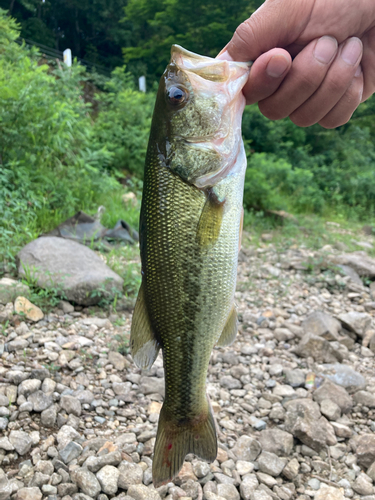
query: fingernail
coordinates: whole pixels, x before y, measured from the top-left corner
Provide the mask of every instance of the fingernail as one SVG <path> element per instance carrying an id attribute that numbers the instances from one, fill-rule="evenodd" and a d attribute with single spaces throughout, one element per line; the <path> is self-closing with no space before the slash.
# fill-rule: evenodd
<path id="1" fill-rule="evenodd" d="M 342 50 L 341 57 L 346 63 L 352 66 L 356 64 L 362 53 L 362 43 L 359 38 L 353 37 L 348 40 L 345 44 Z"/>
<path id="2" fill-rule="evenodd" d="M 220 52 L 218 56 L 215 58 L 217 59 L 231 61 L 233 61 L 233 59 L 229 54 L 227 50 L 223 50 L 225 51 Z"/>
<path id="3" fill-rule="evenodd" d="M 278 54 L 280 55 L 274 55 L 270 60 L 266 68 L 266 71 L 268 75 L 272 77 L 277 78 L 281 77 L 282 75 L 287 69 L 289 65 L 289 61 L 287 59 L 284 55 Z"/>
<path id="4" fill-rule="evenodd" d="M 361 76 L 362 72 L 362 69 L 360 64 L 357 68 L 354 76 L 357 77 Z"/>
<path id="5" fill-rule="evenodd" d="M 320 62 L 324 64 L 328 64 L 331 62 L 337 51 L 338 44 L 336 39 L 330 36 L 323 36 L 317 42 L 313 53 L 315 58 Z"/>

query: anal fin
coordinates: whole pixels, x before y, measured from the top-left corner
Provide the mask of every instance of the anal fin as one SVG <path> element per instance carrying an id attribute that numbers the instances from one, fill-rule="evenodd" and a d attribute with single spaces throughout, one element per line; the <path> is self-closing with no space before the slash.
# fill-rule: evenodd
<path id="1" fill-rule="evenodd" d="M 131 354 L 137 367 L 143 369 L 150 369 L 158 354 L 160 347 L 153 331 L 146 306 L 144 281 L 142 281 L 135 306 L 131 328 L 130 342 Z"/>
<path id="2" fill-rule="evenodd" d="M 234 342 L 237 332 L 238 328 L 238 324 L 237 313 L 235 305 L 233 305 L 232 309 L 229 315 L 221 335 L 216 345 L 222 347 L 228 346 Z"/>

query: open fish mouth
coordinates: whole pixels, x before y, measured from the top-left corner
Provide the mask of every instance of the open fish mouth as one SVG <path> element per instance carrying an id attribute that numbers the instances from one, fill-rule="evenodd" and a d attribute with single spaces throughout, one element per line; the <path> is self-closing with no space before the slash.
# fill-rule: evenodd
<path id="1" fill-rule="evenodd" d="M 236 161 L 242 147 L 241 132 L 241 125 L 242 115 L 245 105 L 245 99 L 242 93 L 242 89 L 248 77 L 251 63 L 220 60 L 196 54 L 174 44 L 171 53 L 171 68 L 176 67 L 177 71 L 183 73 L 187 83 L 187 88 L 191 95 L 189 97 L 198 110 L 201 104 L 205 117 L 213 117 L 206 119 L 204 127 L 201 120 L 197 119 L 197 128 L 191 125 L 194 119 L 187 119 L 184 125 L 175 136 L 175 140 L 185 149 L 190 149 L 190 158 L 196 160 L 199 152 L 206 158 L 205 162 L 211 162 L 211 167 L 203 169 L 201 176 L 196 171 L 187 179 L 200 189 L 214 185 L 227 175 L 235 173 Z M 182 161 L 179 155 L 178 162 Z M 180 119 L 177 115 L 176 120 Z"/>

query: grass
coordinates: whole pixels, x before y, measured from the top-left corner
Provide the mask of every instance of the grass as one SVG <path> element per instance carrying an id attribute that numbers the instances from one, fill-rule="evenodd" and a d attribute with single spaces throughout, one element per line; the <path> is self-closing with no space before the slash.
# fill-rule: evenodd
<path id="1" fill-rule="evenodd" d="M 323 217 L 312 214 L 295 216 L 289 219 L 283 219 L 266 216 L 263 212 L 253 213 L 246 212 L 244 220 L 244 245 L 249 244 L 256 247 L 261 247 L 271 243 L 279 250 L 296 246 L 303 246 L 313 250 L 317 250 L 329 245 L 345 252 L 364 250 L 371 256 L 375 257 L 375 249 L 364 249 L 355 242 L 364 241 L 375 244 L 375 235 L 367 235 L 363 232 L 364 222 L 344 219 L 340 216 Z M 375 228 L 375 219 L 368 220 L 366 225 Z"/>
<path id="2" fill-rule="evenodd" d="M 370 217 L 367 223 L 367 231 L 374 233 L 369 235 L 363 232 L 364 221 L 359 222 L 356 217 L 348 219 L 342 214 L 319 216 L 313 214 L 299 215 L 283 218 L 274 214 L 259 212 L 245 212 L 244 223 L 243 246 L 259 248 L 272 244 L 279 253 L 290 248 L 304 247 L 314 250 L 322 249 L 326 245 L 348 252 L 363 250 L 355 241 L 365 241 L 375 243 L 375 219 Z M 97 198 L 92 209 L 86 211 L 93 216 L 96 212 L 99 205 L 103 205 L 106 209 L 101 220 L 104 227 L 112 228 L 119 219 L 124 219 L 133 229 L 138 229 L 141 194 L 141 181 L 129 180 L 127 185 Z M 114 299 L 108 300 L 103 297 L 99 305 L 104 308 L 115 311 L 118 300 L 124 296 L 131 298 L 136 296 L 141 282 L 141 267 L 139 253 L 139 245 L 130 245 L 116 244 L 109 252 L 104 250 L 100 252 L 109 267 L 124 279 L 123 294 L 116 294 Z M 51 286 L 45 289 L 39 288 L 32 270 L 27 270 L 24 281 L 30 288 L 29 300 L 46 311 L 52 309 L 64 296 L 63 291 L 51 282 Z M 44 212 L 40 218 L 43 222 L 43 232 L 47 232 L 61 222 L 62 214 Z M 306 263 L 306 271 L 313 275 L 322 264 L 309 259 Z M 34 227 L 25 232 L 26 240 L 30 241 L 38 235 Z M 375 257 L 375 249 L 365 249 L 370 256 Z M 338 274 L 336 269 L 327 269 L 327 273 Z M 124 202 L 123 195 L 127 193 L 133 193 Z M 239 283 L 239 289 L 247 285 Z M 97 290 L 97 294 L 101 295 L 101 290 Z M 14 248 L 19 248 L 19 241 Z"/>

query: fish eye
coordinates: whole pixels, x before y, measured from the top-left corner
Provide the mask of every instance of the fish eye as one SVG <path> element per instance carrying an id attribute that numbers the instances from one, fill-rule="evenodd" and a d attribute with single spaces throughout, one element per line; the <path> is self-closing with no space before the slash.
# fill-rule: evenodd
<path id="1" fill-rule="evenodd" d="M 186 90 L 180 87 L 174 86 L 173 86 L 168 89 L 167 94 L 167 99 L 169 103 L 173 105 L 177 105 L 181 104 L 185 102 L 188 96 L 188 94 Z"/>

